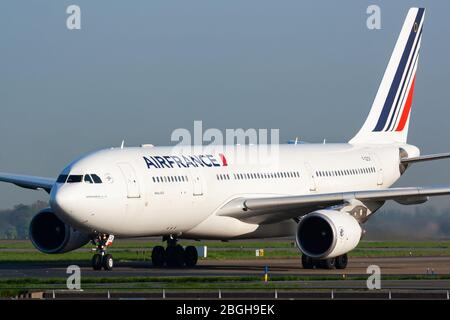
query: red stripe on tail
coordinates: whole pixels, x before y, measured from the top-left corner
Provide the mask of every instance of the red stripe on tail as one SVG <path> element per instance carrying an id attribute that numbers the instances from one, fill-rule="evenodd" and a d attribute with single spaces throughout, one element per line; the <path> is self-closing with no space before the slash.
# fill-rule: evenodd
<path id="1" fill-rule="evenodd" d="M 401 131 L 403 130 L 405 126 L 411 109 L 414 89 L 416 76 L 414 75 L 413 81 L 409 92 L 408 95 L 403 112 L 400 119 L 398 126 L 395 131 Z"/>

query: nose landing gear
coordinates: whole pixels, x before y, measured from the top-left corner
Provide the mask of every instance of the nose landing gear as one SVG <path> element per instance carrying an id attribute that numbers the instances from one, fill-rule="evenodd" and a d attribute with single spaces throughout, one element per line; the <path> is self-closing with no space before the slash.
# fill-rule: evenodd
<path id="1" fill-rule="evenodd" d="M 167 241 L 167 248 L 165 249 L 161 246 L 155 246 L 152 251 L 152 262 L 153 266 L 158 267 L 162 267 L 165 265 L 169 267 L 192 267 L 196 265 L 198 260 L 198 256 L 197 249 L 193 246 L 188 246 L 184 248 L 179 244 L 177 238 L 173 236 L 163 237 L 163 241 Z"/>
<path id="2" fill-rule="evenodd" d="M 93 270 L 101 270 L 102 268 L 107 271 L 113 270 L 114 263 L 112 255 L 105 252 L 108 246 L 112 245 L 114 239 L 113 235 L 102 234 L 98 234 L 92 241 L 95 246 L 96 244 L 96 249 L 92 249 L 97 252 L 93 256 L 91 261 Z"/>

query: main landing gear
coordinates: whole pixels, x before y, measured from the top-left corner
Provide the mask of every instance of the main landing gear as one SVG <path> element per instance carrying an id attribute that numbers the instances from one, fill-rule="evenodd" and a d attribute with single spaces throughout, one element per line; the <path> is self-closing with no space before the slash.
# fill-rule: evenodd
<path id="1" fill-rule="evenodd" d="M 348 257 L 347 254 L 342 255 L 334 258 L 324 259 L 315 259 L 308 256 L 304 254 L 302 254 L 302 265 L 304 269 L 311 269 L 315 268 L 328 269 L 345 269 L 347 266 L 348 261 Z"/>
<path id="2" fill-rule="evenodd" d="M 197 249 L 193 246 L 188 246 L 185 248 L 177 243 L 177 239 L 172 236 L 167 237 L 163 237 L 163 241 L 167 241 L 167 246 L 165 250 L 163 246 L 155 246 L 152 251 L 152 255 L 151 257 L 153 266 L 158 267 L 168 266 L 169 267 L 192 267 L 196 265 L 198 260 L 198 256 Z"/>
<path id="3" fill-rule="evenodd" d="M 102 268 L 107 271 L 113 270 L 114 263 L 113 258 L 111 254 L 107 254 L 106 251 L 107 247 L 111 245 L 114 239 L 113 235 L 102 234 L 98 234 L 92 241 L 95 246 L 96 244 L 96 249 L 92 249 L 97 252 L 93 256 L 91 261 L 92 263 L 92 268 L 95 270 L 101 270 Z"/>

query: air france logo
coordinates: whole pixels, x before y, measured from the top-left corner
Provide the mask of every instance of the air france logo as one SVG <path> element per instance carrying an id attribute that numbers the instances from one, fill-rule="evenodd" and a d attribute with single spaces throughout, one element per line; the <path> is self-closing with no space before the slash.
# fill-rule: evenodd
<path id="1" fill-rule="evenodd" d="M 155 156 L 143 157 L 146 163 L 148 169 L 155 168 L 172 168 L 176 167 L 180 168 L 201 167 L 214 167 L 227 166 L 227 160 L 223 154 L 219 154 L 220 161 L 212 155 L 208 154 L 206 155 L 194 155 L 184 156 L 186 155 L 178 156 Z"/>

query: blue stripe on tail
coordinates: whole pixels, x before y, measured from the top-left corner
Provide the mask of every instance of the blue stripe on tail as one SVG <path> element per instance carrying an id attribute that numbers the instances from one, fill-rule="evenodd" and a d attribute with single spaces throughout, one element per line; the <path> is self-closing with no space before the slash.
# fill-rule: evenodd
<path id="1" fill-rule="evenodd" d="M 373 131 L 382 131 L 385 126 L 393 104 L 400 82 L 414 42 L 417 33 L 414 29 L 414 24 L 420 25 L 424 12 L 424 8 L 419 8 L 415 21 L 413 25 L 408 39 L 407 44 L 403 53 L 398 67 L 392 83 L 387 97 L 380 116 L 376 125 Z"/>
<path id="2" fill-rule="evenodd" d="M 394 110 L 393 111 L 388 125 L 386 131 L 390 131 L 394 128 L 391 127 L 395 124 L 396 121 L 393 122 L 394 119 L 397 120 L 398 116 L 397 112 L 398 110 L 400 99 L 403 102 L 402 96 L 403 97 L 407 94 L 405 84 L 407 83 L 408 75 L 410 74 L 411 68 L 415 66 L 415 61 L 416 63 L 417 58 L 413 58 L 415 57 L 417 48 L 418 48 L 422 32 L 422 29 L 421 29 L 417 40 L 413 50 L 413 53 L 409 62 L 405 75 L 402 85 L 400 89 L 400 94 L 398 95 Z M 400 106 L 402 105 L 401 103 Z"/>

